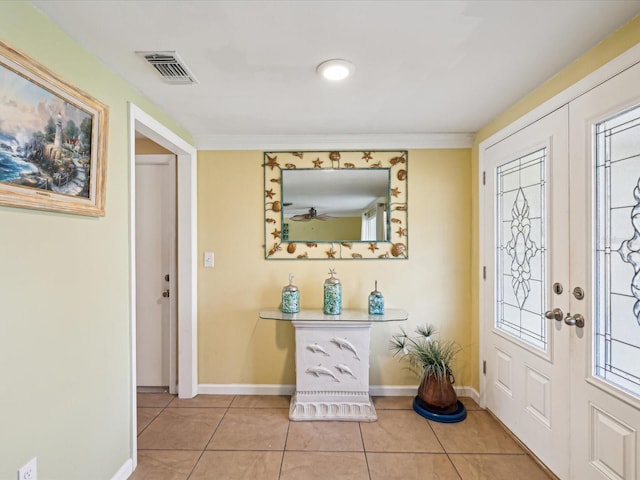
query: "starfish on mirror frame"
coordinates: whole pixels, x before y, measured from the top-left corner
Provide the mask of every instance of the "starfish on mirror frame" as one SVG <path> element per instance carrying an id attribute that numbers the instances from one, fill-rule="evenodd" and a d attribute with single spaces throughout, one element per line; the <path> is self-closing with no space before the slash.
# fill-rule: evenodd
<path id="1" fill-rule="evenodd" d="M 273 189 L 270 189 L 265 191 L 266 198 L 274 199 L 273 198 L 273 197 L 275 194 L 275 192 L 273 192 Z"/>
<path id="2" fill-rule="evenodd" d="M 322 168 L 321 166 L 323 162 L 323 161 L 318 158 L 319 159 L 314 160 L 313 163 L 314 164 L 314 168 Z"/>
<path id="3" fill-rule="evenodd" d="M 361 158 L 367 161 L 367 162 L 372 159 L 372 157 L 371 152 L 363 152 L 363 157 Z"/>
<path id="4" fill-rule="evenodd" d="M 378 249 L 377 244 L 372 242 L 369 246 L 368 249 L 372 251 L 372 253 L 375 253 L 375 249 L 376 250 Z"/>
<path id="5" fill-rule="evenodd" d="M 273 229 L 275 230 L 271 233 L 273 235 L 274 239 L 276 238 L 280 238 L 281 236 L 281 231 L 277 229 Z"/>
<path id="6" fill-rule="evenodd" d="M 272 171 L 274 169 L 272 168 L 279 166 L 279 165 L 277 162 L 277 156 L 271 157 L 268 155 L 266 155 L 266 156 L 268 160 L 265 164 L 265 166 L 267 166 L 271 168 Z"/>
<path id="7" fill-rule="evenodd" d="M 398 188 L 399 187 L 395 187 L 391 189 L 391 195 L 395 197 L 399 197 L 398 196 L 400 192 Z"/>

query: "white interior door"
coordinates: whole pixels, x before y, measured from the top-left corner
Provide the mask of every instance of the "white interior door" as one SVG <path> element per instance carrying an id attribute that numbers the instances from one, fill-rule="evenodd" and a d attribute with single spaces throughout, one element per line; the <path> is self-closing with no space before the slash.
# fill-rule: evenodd
<path id="1" fill-rule="evenodd" d="M 571 296 L 571 312 L 582 314 L 586 326 L 572 330 L 571 418 L 572 430 L 572 478 L 583 480 L 620 479 L 639 480 L 640 432 L 640 65 L 636 65 L 570 103 L 571 173 L 571 288 L 580 287 L 586 292 L 583 300 Z"/>
<path id="2" fill-rule="evenodd" d="M 482 289 L 483 305 L 483 358 L 486 363 L 485 399 L 487 407 L 512 431 L 559 477 L 567 478 L 569 469 L 569 332 L 562 323 L 547 317 L 546 313 L 555 310 L 561 321 L 568 308 L 568 299 L 554 283 L 565 289 L 568 282 L 568 163 L 568 109 L 564 107 L 487 149 L 483 161 L 483 218 L 482 253 L 486 274 Z"/>
<path id="3" fill-rule="evenodd" d="M 136 157 L 136 288 L 137 303 L 136 310 L 137 386 L 157 387 L 162 386 L 174 391 L 176 383 L 176 318 L 175 285 L 176 192 L 175 155 L 141 155 Z"/>

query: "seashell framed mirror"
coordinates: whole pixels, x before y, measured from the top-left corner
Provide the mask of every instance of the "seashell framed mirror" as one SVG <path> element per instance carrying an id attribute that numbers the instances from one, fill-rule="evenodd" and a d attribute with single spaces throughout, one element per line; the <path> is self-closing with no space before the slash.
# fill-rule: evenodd
<path id="1" fill-rule="evenodd" d="M 265 259 L 408 259 L 408 151 L 395 151 L 344 151 L 264 152 L 264 207 Z"/>

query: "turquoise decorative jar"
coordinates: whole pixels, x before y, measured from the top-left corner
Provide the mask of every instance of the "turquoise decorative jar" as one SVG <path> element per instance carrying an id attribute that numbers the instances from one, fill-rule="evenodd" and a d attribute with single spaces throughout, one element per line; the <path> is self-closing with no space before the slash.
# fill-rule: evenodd
<path id="1" fill-rule="evenodd" d="M 300 293 L 298 287 L 292 284 L 293 276 L 291 273 L 289 276 L 289 284 L 282 288 L 282 313 L 298 313 L 300 309 Z"/>
<path id="2" fill-rule="evenodd" d="M 384 298 L 381 292 L 377 288 L 377 281 L 375 281 L 375 289 L 370 294 L 368 300 L 369 307 L 368 310 L 370 315 L 380 315 L 384 314 Z"/>
<path id="3" fill-rule="evenodd" d="M 334 269 L 330 269 L 330 278 L 326 279 L 324 283 L 324 313 L 328 315 L 337 315 L 341 313 L 342 305 L 342 298 L 341 285 L 340 280 L 334 277 L 335 271 Z"/>

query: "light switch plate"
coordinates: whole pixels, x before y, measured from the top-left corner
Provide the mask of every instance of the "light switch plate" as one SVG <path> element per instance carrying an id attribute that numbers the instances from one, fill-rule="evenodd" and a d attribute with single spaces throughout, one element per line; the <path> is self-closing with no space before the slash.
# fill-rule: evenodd
<path id="1" fill-rule="evenodd" d="M 213 268 L 214 266 L 214 253 L 212 252 L 205 252 L 204 255 L 204 267 L 207 268 Z"/>

